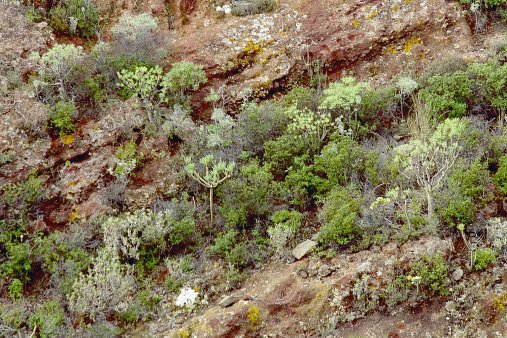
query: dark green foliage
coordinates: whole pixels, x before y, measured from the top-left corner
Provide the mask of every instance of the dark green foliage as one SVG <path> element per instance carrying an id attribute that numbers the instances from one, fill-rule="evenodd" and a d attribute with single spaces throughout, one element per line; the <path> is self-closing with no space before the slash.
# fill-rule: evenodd
<path id="1" fill-rule="evenodd" d="M 40 337 L 43 338 L 51 338 L 59 336 L 59 328 L 63 325 L 64 321 L 64 311 L 60 303 L 56 300 L 51 300 L 42 304 L 40 308 L 32 315 L 29 317 L 28 322 L 29 326 L 32 331 L 36 327 Z"/>
<path id="2" fill-rule="evenodd" d="M 60 136 L 63 136 L 71 134 L 77 129 L 73 121 L 73 117 L 77 114 L 77 110 L 75 106 L 72 102 L 58 101 L 49 111 L 49 123 L 50 127 L 54 127 L 58 131 Z"/>
<path id="3" fill-rule="evenodd" d="M 392 118 L 398 106 L 400 99 L 397 94 L 397 89 L 393 86 L 389 86 L 387 87 L 380 87 L 371 89 L 366 92 L 362 99 L 361 106 L 359 109 L 359 118 L 361 122 L 371 130 L 375 130 L 380 127 L 385 128 L 381 126 L 382 118 L 387 119 Z"/>
<path id="4" fill-rule="evenodd" d="M 493 250 L 490 248 L 479 248 L 475 253 L 475 260 L 474 269 L 477 270 L 482 270 L 486 269 L 489 265 L 492 265 L 496 263 L 497 259 L 497 253 Z"/>
<path id="5" fill-rule="evenodd" d="M 97 11 L 93 2 L 84 0 L 64 0 L 59 5 L 52 7 L 49 13 L 49 24 L 56 32 L 80 36 L 86 38 L 90 38 L 94 37 L 98 30 L 99 26 L 99 19 Z M 77 19 L 77 24 L 74 31 L 72 31 L 71 18 Z"/>
<path id="6" fill-rule="evenodd" d="M 494 62 L 489 62 L 487 63 L 477 63 L 471 64 L 468 68 L 468 73 L 474 84 L 474 95 L 482 100 L 484 105 L 488 106 L 489 105 L 501 112 L 505 112 L 507 109 L 507 64 L 501 65 Z"/>
<path id="7" fill-rule="evenodd" d="M 217 195 L 221 201 L 221 205 L 220 209 L 229 226 L 237 227 L 245 225 L 249 218 L 265 216 L 270 213 L 276 193 L 276 184 L 271 173 L 269 165 L 260 166 L 257 160 L 252 160 L 242 166 L 238 174 L 223 183 L 219 189 Z"/>
<path id="8" fill-rule="evenodd" d="M 321 244 L 327 246 L 337 244 L 343 245 L 348 243 L 357 237 L 359 229 L 355 222 L 360 210 L 361 198 L 359 193 L 352 188 L 345 188 L 337 186 L 331 191 L 326 199 L 325 199 L 320 217 L 323 225 L 320 227 L 318 239 Z"/>
<path id="9" fill-rule="evenodd" d="M 61 232 L 54 232 L 48 236 L 42 237 L 37 237 L 35 240 L 35 246 L 33 250 L 34 257 L 41 261 L 43 268 L 52 274 L 57 273 L 62 264 L 67 263 L 67 264 L 71 261 L 75 264 L 77 264 L 78 272 L 84 270 L 88 265 L 90 261 L 90 257 L 86 252 L 79 248 L 72 248 L 65 240 L 65 235 Z"/>
<path id="10" fill-rule="evenodd" d="M 452 118 L 455 117 L 461 117 L 465 115 L 467 111 L 467 104 L 472 95 L 472 83 L 466 72 L 458 71 L 453 73 L 432 76 L 427 80 L 427 84 L 420 92 L 422 100 L 431 106 L 433 115 L 439 118 L 446 117 Z"/>
<path id="11" fill-rule="evenodd" d="M 292 166 L 296 157 L 301 155 L 306 152 L 306 147 L 303 139 L 294 137 L 288 134 L 284 134 L 276 139 L 267 141 L 264 145 L 264 161 L 269 164 L 274 175 L 283 175 L 288 168 Z"/>
<path id="12" fill-rule="evenodd" d="M 312 201 L 317 196 L 328 190 L 330 185 L 328 181 L 314 174 L 314 165 L 310 163 L 310 158 L 307 154 L 299 157 L 294 158 L 294 162 L 292 166 L 287 169 L 287 174 L 283 183 L 282 184 L 282 195 L 285 199 L 289 200 L 291 204 L 298 206 L 305 206 Z"/>
<path id="13" fill-rule="evenodd" d="M 32 205 L 38 202 L 44 194 L 43 187 L 43 182 L 36 174 L 30 174 L 25 181 L 18 182 L 14 184 L 8 184 L 1 188 L 2 196 L 1 194 L 0 205 L 5 205 L 11 213 L 24 215 Z"/>
<path id="14" fill-rule="evenodd" d="M 464 168 L 460 166 L 449 177 L 446 189 L 440 193 L 437 198 L 441 206 L 438 211 L 438 213 L 445 223 L 454 226 L 461 223 L 465 225 L 471 224 L 475 219 L 477 209 L 476 200 L 482 195 L 489 176 L 486 166 L 478 161 L 474 161 L 471 165 Z"/>
<path id="15" fill-rule="evenodd" d="M 315 158 L 315 171 L 324 173 L 332 185 L 348 185 L 351 181 L 356 180 L 363 176 L 367 168 L 365 164 L 369 164 L 368 172 L 376 177 L 376 169 L 371 161 L 375 159 L 370 157 L 352 138 L 345 136 L 339 136 L 327 144 L 322 150 L 320 155 Z"/>
<path id="16" fill-rule="evenodd" d="M 442 296 L 449 294 L 448 285 L 448 266 L 443 256 L 436 255 L 434 256 L 426 256 L 411 264 L 411 269 L 409 275 L 414 277 L 418 276 L 421 277 L 420 286 L 429 296 L 431 296 L 437 293 Z"/>
<path id="17" fill-rule="evenodd" d="M 499 164 L 498 169 L 494 177 L 494 182 L 497 189 L 498 190 L 505 195 L 507 194 L 507 156 L 501 156 L 499 160 Z"/>
<path id="18" fill-rule="evenodd" d="M 5 247 L 7 260 L 4 262 L 0 263 L 0 277 L 13 277 L 25 282 L 30 279 L 31 265 L 31 251 L 29 243 L 21 243 L 17 244 L 13 243 L 7 243 Z"/>
<path id="19" fill-rule="evenodd" d="M 23 283 L 18 279 L 16 278 L 12 280 L 8 287 L 8 291 L 9 295 L 13 300 L 18 299 L 22 297 L 23 287 Z"/>

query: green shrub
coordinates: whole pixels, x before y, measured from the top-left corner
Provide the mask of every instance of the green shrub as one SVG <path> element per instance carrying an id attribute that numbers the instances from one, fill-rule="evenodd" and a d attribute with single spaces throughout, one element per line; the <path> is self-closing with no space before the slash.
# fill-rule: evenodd
<path id="1" fill-rule="evenodd" d="M 479 161 L 475 161 L 464 169 L 460 166 L 450 174 L 446 188 L 438 194 L 437 199 L 440 205 L 438 213 L 443 220 L 448 224 L 454 226 L 461 223 L 468 225 L 474 221 L 477 212 L 476 199 L 482 195 L 489 178 L 489 174 L 484 164 L 480 163 Z"/>
<path id="2" fill-rule="evenodd" d="M 443 256 L 439 255 L 433 256 L 425 256 L 413 263 L 411 265 L 409 276 L 416 277 L 420 277 L 420 286 L 430 297 L 436 293 L 442 296 L 449 294 L 448 285 L 448 266 Z"/>
<path id="3" fill-rule="evenodd" d="M 269 235 L 271 245 L 279 256 L 283 256 L 287 251 L 287 245 L 291 239 L 292 240 L 299 230 L 302 222 L 302 214 L 296 211 L 281 210 L 274 213 L 271 217 L 271 221 L 273 222 L 273 226 L 269 227 L 267 231 Z"/>
<path id="4" fill-rule="evenodd" d="M 474 269 L 478 271 L 486 269 L 489 265 L 492 265 L 496 263 L 497 258 L 497 254 L 493 249 L 489 248 L 479 248 L 475 253 L 475 258 Z"/>
<path id="5" fill-rule="evenodd" d="M 164 100 L 174 103 L 184 104 L 188 103 L 188 92 L 197 90 L 203 84 L 207 82 L 207 78 L 202 66 L 186 61 L 182 61 L 172 65 L 171 69 L 164 77 L 161 84 L 162 88 L 162 95 Z"/>
<path id="6" fill-rule="evenodd" d="M 82 47 L 71 44 L 56 44 L 41 56 L 37 53 L 32 54 L 32 58 L 39 63 L 39 73 L 37 78 L 33 81 L 36 91 L 37 96 L 44 102 L 55 103 L 59 101 L 66 101 L 83 98 L 83 94 L 78 92 L 78 89 L 82 87 L 83 82 L 87 77 L 87 69 L 84 64 L 86 57 Z"/>
<path id="7" fill-rule="evenodd" d="M 216 237 L 212 246 L 208 247 L 208 251 L 212 254 L 219 256 L 224 257 L 231 251 L 233 250 L 234 246 L 237 241 L 238 232 L 235 230 L 228 230 L 230 231 L 220 233 Z"/>
<path id="8" fill-rule="evenodd" d="M 0 322 L 9 327 L 17 330 L 22 329 L 26 322 L 27 318 L 26 304 L 24 300 L 20 299 L 9 304 L 7 302 L 3 302 L 0 306 Z"/>
<path id="9" fill-rule="evenodd" d="M 112 172 L 115 177 L 119 179 L 128 178 L 135 169 L 136 169 L 140 162 L 140 156 L 137 150 L 137 146 L 135 142 L 131 141 L 121 146 L 116 150 L 115 154 L 116 160 L 117 158 L 116 164 Z"/>
<path id="10" fill-rule="evenodd" d="M 445 117 L 453 118 L 454 117 L 461 117 L 465 115 L 467 111 L 467 104 L 472 96 L 472 82 L 465 71 L 458 71 L 458 72 L 432 76 L 428 79 L 426 86 L 420 90 L 422 100 L 431 106 L 433 115 L 440 118 Z"/>
<path id="11" fill-rule="evenodd" d="M 499 164 L 497 172 L 496 172 L 493 180 L 495 185 L 497 189 L 498 190 L 505 195 L 507 195 L 507 156 L 502 156 L 499 160 Z"/>
<path id="12" fill-rule="evenodd" d="M 222 204 L 220 208 L 222 214 L 226 219 L 228 225 L 233 226 L 244 226 L 248 219 L 263 217 L 269 213 L 272 207 L 274 197 L 276 196 L 276 186 L 273 176 L 270 172 L 269 166 L 260 166 L 257 160 L 253 160 L 240 167 L 239 174 L 225 182 L 219 189 L 217 195 L 220 199 Z"/>
<path id="13" fill-rule="evenodd" d="M 16 278 L 12 280 L 8 287 L 8 291 L 9 295 L 13 300 L 18 299 L 22 297 L 23 289 L 23 283 L 18 279 Z"/>
<path id="14" fill-rule="evenodd" d="M 25 242 L 20 244 L 8 243 L 6 245 L 6 252 L 7 260 L 1 263 L 0 264 L 0 276 L 3 277 L 11 276 L 21 280 L 21 281 L 25 282 L 30 279 L 31 265 L 31 252 L 30 245 Z"/>
<path id="15" fill-rule="evenodd" d="M 315 198 L 321 196 L 324 192 L 328 191 L 330 185 L 328 181 L 314 174 L 314 165 L 311 163 L 308 155 L 303 155 L 294 159 L 294 164 L 287 169 L 287 174 L 281 186 L 281 194 L 284 199 L 288 200 L 292 204 L 298 206 L 305 206 L 308 204 L 313 202 Z"/>
<path id="16" fill-rule="evenodd" d="M 49 125 L 57 129 L 60 136 L 63 136 L 71 134 L 76 131 L 76 127 L 73 121 L 73 117 L 77 115 L 77 110 L 74 104 L 71 102 L 58 101 L 49 111 Z"/>
<path id="17" fill-rule="evenodd" d="M 88 316 L 93 320 L 99 315 L 109 315 L 114 314 L 120 309 L 127 308 L 131 301 L 131 296 L 132 290 L 135 290 L 136 284 L 130 268 L 120 263 L 119 257 L 114 247 L 105 247 L 100 249 L 96 257 L 92 260 L 91 267 L 86 274 L 81 273 L 74 282 L 72 288 L 72 292 L 68 295 L 69 309 L 75 313 Z"/>
<path id="18" fill-rule="evenodd" d="M 64 322 L 64 311 L 60 303 L 56 300 L 50 300 L 42 304 L 36 312 L 29 317 L 28 322 L 30 329 L 34 330 L 36 326 L 38 331 L 41 338 L 49 338 L 58 337 L 60 332 L 58 331 Z"/>
<path id="19" fill-rule="evenodd" d="M 83 0 L 64 0 L 59 5 L 52 7 L 49 13 L 49 24 L 56 32 L 80 36 L 86 38 L 94 37 L 98 30 L 99 26 L 99 17 L 95 6 L 91 1 Z"/>
<path id="20" fill-rule="evenodd" d="M 506 92 L 507 88 L 507 64 L 500 65 L 494 62 L 489 62 L 485 63 L 474 63 L 468 66 L 467 72 L 474 82 L 474 93 L 476 97 L 481 98 L 484 102 L 501 111 L 505 112 L 507 109 L 507 96 Z"/>
<path id="21" fill-rule="evenodd" d="M 356 223 L 356 219 L 359 213 L 361 202 L 360 194 L 352 188 L 335 187 L 329 194 L 329 196 L 324 200 L 324 204 L 320 214 L 320 218 L 323 224 L 319 230 L 318 239 L 321 244 L 327 246 L 335 244 L 343 245 L 348 243 L 357 237 L 359 229 Z"/>
<path id="22" fill-rule="evenodd" d="M 2 194 L 0 202 L 9 208 L 11 212 L 25 214 L 31 206 L 39 201 L 44 196 L 43 181 L 35 174 L 30 174 L 25 181 L 14 183 L 16 184 L 8 184 L 1 188 Z"/>
<path id="23" fill-rule="evenodd" d="M 365 161 L 363 152 L 360 146 L 352 138 L 345 136 L 338 136 L 336 139 L 328 143 L 322 150 L 320 155 L 316 157 L 315 162 L 316 171 L 325 173 L 331 185 L 340 185 L 344 186 L 350 183 L 354 175 L 356 175 L 363 171 L 365 166 L 364 163 Z"/>
<path id="24" fill-rule="evenodd" d="M 299 156 L 304 154 L 307 150 L 305 144 L 302 139 L 295 138 L 288 134 L 284 134 L 274 140 L 267 141 L 264 145 L 264 161 L 268 163 L 273 173 L 278 176 L 285 174 L 288 168 L 294 164 L 294 159 Z"/>

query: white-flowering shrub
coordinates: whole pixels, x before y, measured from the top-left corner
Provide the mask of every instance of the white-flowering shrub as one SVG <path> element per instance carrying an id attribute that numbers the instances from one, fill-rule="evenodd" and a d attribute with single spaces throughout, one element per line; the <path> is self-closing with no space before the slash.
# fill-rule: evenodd
<path id="1" fill-rule="evenodd" d="M 163 242 L 165 236 L 170 230 L 170 211 L 155 212 L 147 210 L 139 210 L 131 214 L 127 213 L 116 217 L 109 218 L 101 224 L 105 243 L 110 246 L 116 248 L 119 253 L 122 257 L 134 259 L 139 259 L 139 249 L 143 243 L 158 243 Z"/>
<path id="2" fill-rule="evenodd" d="M 135 291 L 136 283 L 131 268 L 125 265 L 121 264 L 117 253 L 113 247 L 108 246 L 99 250 L 98 255 L 93 259 L 90 270 L 86 274 L 81 273 L 75 281 L 73 285 L 71 294 L 68 297 L 70 310 L 76 313 L 89 316 L 93 320 L 97 319 L 99 316 L 104 317 L 112 313 L 124 310 L 128 307 L 131 300 L 131 294 Z"/>

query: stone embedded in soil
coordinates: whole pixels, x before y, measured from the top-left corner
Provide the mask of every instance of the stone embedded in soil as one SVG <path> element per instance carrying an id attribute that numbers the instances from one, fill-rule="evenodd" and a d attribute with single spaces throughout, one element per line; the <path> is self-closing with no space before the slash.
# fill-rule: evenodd
<path id="1" fill-rule="evenodd" d="M 299 244 L 293 249 L 292 254 L 298 260 L 302 258 L 309 252 L 317 245 L 317 242 L 310 240 L 305 240 L 305 241 Z"/>
<path id="2" fill-rule="evenodd" d="M 320 266 L 318 270 L 318 275 L 321 277 L 325 277 L 329 276 L 332 272 L 332 270 L 328 265 L 324 264 Z"/>
<path id="3" fill-rule="evenodd" d="M 225 308 L 231 306 L 236 303 L 244 297 L 245 293 L 241 291 L 225 297 L 219 302 L 219 306 L 223 308 Z"/>
<path id="4" fill-rule="evenodd" d="M 464 273 L 464 272 L 461 268 L 457 268 L 452 274 L 452 278 L 454 281 L 458 281 L 463 277 Z"/>

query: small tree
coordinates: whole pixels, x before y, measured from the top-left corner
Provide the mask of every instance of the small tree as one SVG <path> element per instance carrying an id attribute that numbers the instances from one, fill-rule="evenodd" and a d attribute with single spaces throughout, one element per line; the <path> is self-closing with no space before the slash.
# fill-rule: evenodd
<path id="1" fill-rule="evenodd" d="M 39 92 L 49 88 L 48 97 L 53 92 L 52 88 L 56 89 L 61 99 L 65 100 L 69 100 L 69 91 L 73 77 L 72 75 L 82 63 L 85 57 L 82 47 L 77 47 L 71 44 L 55 44 L 54 46 L 41 56 L 37 53 L 33 54 L 32 58 L 38 62 L 39 66 L 39 78 L 33 83 Z"/>
<path id="2" fill-rule="evenodd" d="M 166 103 L 172 97 L 176 103 L 182 104 L 188 102 L 188 92 L 190 91 L 199 89 L 200 85 L 207 82 L 207 78 L 202 66 L 187 61 L 183 61 L 174 64 L 169 72 L 164 77 L 162 83 L 162 89 L 161 94 L 162 98 Z"/>
<path id="3" fill-rule="evenodd" d="M 415 139 L 406 144 L 399 146 L 395 149 L 395 158 L 401 175 L 412 182 L 416 182 L 425 194 L 427 202 L 427 220 L 431 230 L 436 231 L 436 222 L 434 208 L 434 193 L 444 185 L 447 180 L 448 176 L 453 169 L 464 148 L 462 142 L 467 130 L 468 125 L 465 120 L 457 119 L 447 119 L 437 127 L 431 136 L 424 140 L 419 139 Z"/>
<path id="4" fill-rule="evenodd" d="M 358 109 L 362 101 L 363 92 L 370 86 L 366 83 L 362 82 L 356 82 L 355 77 L 348 76 L 341 79 L 341 81 L 331 83 L 328 88 L 324 90 L 324 98 L 320 106 L 321 109 L 327 109 L 336 110 L 346 118 L 349 128 L 351 125 L 353 120 L 357 120 L 357 115 Z"/>
<path id="5" fill-rule="evenodd" d="M 195 163 L 193 163 L 190 157 L 185 157 L 185 169 L 190 177 L 191 177 L 200 184 L 209 189 L 210 217 L 211 223 L 213 223 L 213 199 L 214 189 L 223 182 L 232 176 L 235 165 L 234 162 L 227 163 L 224 161 L 215 161 L 215 157 L 212 154 L 202 157 L 199 162 L 204 168 L 204 175 L 197 172 Z"/>
<path id="6" fill-rule="evenodd" d="M 140 66 L 130 70 L 123 69 L 118 75 L 120 82 L 119 87 L 123 88 L 140 99 L 144 108 L 146 109 L 149 122 L 155 125 L 158 125 L 155 114 L 156 109 L 160 103 L 160 94 L 159 85 L 162 79 L 162 68 L 158 66 L 150 68 L 144 66 Z"/>

